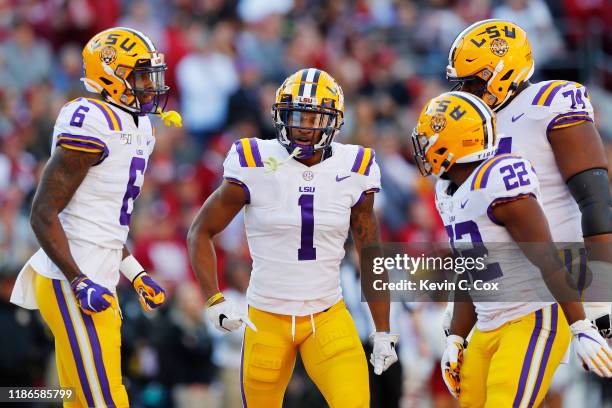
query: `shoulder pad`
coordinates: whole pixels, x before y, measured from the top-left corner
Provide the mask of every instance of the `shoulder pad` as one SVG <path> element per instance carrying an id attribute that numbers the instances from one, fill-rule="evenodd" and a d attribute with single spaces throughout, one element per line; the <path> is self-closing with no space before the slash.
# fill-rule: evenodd
<path id="1" fill-rule="evenodd" d="M 234 142 L 234 146 L 236 154 L 240 167 L 264 167 L 259 148 L 258 144 L 258 140 L 255 138 L 243 138 Z"/>
<path id="2" fill-rule="evenodd" d="M 355 157 L 351 171 L 362 175 L 369 176 L 372 165 L 375 161 L 375 153 L 374 149 L 370 148 L 365 148 L 362 146 L 357 146 L 357 149 L 355 153 Z"/>
<path id="3" fill-rule="evenodd" d="M 533 167 L 530 162 L 517 155 L 507 154 L 503 154 L 487 160 L 476 170 L 471 181 L 470 188 L 472 191 L 479 190 L 484 190 L 488 196 L 492 199 L 507 197 L 513 197 L 519 195 L 532 193 L 540 186 Z"/>
<path id="4" fill-rule="evenodd" d="M 541 86 L 535 95 L 532 101 L 532 105 L 546 109 L 551 114 L 564 114 L 563 122 L 567 126 L 586 120 L 593 121 L 593 109 L 590 100 L 590 95 L 586 87 L 578 83 L 570 81 L 549 81 Z M 565 117 L 565 114 L 570 114 L 571 118 Z"/>

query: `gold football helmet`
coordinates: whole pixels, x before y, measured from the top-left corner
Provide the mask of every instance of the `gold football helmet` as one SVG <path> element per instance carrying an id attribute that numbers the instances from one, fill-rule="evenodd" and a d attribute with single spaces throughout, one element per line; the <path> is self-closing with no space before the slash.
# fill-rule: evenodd
<path id="1" fill-rule="evenodd" d="M 167 67 L 164 61 L 164 55 L 158 52 L 150 39 L 139 31 L 123 27 L 114 27 L 96 34 L 85 46 L 82 52 L 85 76 L 81 79 L 88 91 L 100 94 L 106 99 L 136 113 L 158 113 L 158 107 L 163 109 L 167 98 L 169 87 L 165 85 L 164 77 Z M 161 101 L 162 95 L 166 95 L 162 106 Z"/>
<path id="2" fill-rule="evenodd" d="M 272 107 L 272 115 L 278 140 L 287 150 L 290 154 L 294 154 L 299 158 L 309 158 L 317 151 L 326 149 L 331 143 L 343 124 L 344 110 L 344 98 L 342 89 L 331 75 L 324 71 L 314 68 L 308 68 L 300 70 L 288 77 L 278 89 L 276 93 L 275 102 Z"/>
<path id="3" fill-rule="evenodd" d="M 464 92 L 446 92 L 430 100 L 420 113 L 417 125 L 413 130 L 412 139 L 415 152 L 414 156 L 419 169 L 424 176 L 432 174 L 441 176 L 456 163 L 466 163 L 480 161 L 496 154 L 497 145 L 494 113 L 480 99 L 471 94 Z"/>
<path id="4" fill-rule="evenodd" d="M 469 92 L 483 99 L 494 111 L 503 105 L 514 93 L 519 85 L 531 77 L 534 70 L 534 65 L 531 48 L 525 31 L 515 24 L 504 20 L 491 19 L 478 22 L 468 27 L 456 37 L 449 52 L 448 65 L 446 71 L 447 79 L 453 82 L 459 82 L 460 90 Z"/>

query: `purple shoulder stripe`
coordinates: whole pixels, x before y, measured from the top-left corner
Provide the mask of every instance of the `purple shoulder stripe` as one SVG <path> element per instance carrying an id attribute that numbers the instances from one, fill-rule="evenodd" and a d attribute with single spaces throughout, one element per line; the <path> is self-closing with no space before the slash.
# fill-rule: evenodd
<path id="1" fill-rule="evenodd" d="M 371 153 L 371 155 L 368 163 L 364 173 L 367 177 L 369 175 L 370 169 L 374 161 L 375 157 L 375 153 L 374 149 L 370 149 Z"/>
<path id="2" fill-rule="evenodd" d="M 67 133 L 63 133 L 57 136 L 57 145 L 64 145 L 98 150 L 103 153 L 101 158 L 95 165 L 102 163 L 109 155 L 109 150 L 107 144 L 103 141 L 95 137 L 82 135 L 76 135 Z"/>
<path id="3" fill-rule="evenodd" d="M 235 147 L 238 154 L 239 160 L 241 167 L 248 167 L 248 165 L 246 161 L 244 149 L 240 140 L 238 140 L 234 142 Z"/>
<path id="4" fill-rule="evenodd" d="M 555 96 L 558 92 L 561 89 L 569 84 L 570 83 L 562 83 L 557 85 L 556 85 L 547 97 L 543 105 L 544 106 L 550 106 Z"/>
<path id="5" fill-rule="evenodd" d="M 253 156 L 256 166 L 257 167 L 264 167 L 261 157 L 256 138 L 248 138 L 249 142 Z"/>
<path id="6" fill-rule="evenodd" d="M 488 179 L 490 175 L 493 168 L 494 168 L 500 163 L 509 159 L 517 159 L 517 157 L 515 156 L 497 156 L 492 159 L 496 161 L 488 167 L 485 171 L 483 175 L 481 183 L 480 188 L 485 188 L 487 185 Z"/>
<path id="7" fill-rule="evenodd" d="M 540 98 L 544 93 L 555 81 L 550 81 L 550 82 L 541 87 L 538 92 L 534 98 L 532 102 L 532 105 L 538 105 L 538 102 Z"/>
<path id="8" fill-rule="evenodd" d="M 358 152 L 355 161 L 351 170 L 353 172 L 358 172 L 362 162 L 365 150 L 363 146 L 358 146 Z"/>

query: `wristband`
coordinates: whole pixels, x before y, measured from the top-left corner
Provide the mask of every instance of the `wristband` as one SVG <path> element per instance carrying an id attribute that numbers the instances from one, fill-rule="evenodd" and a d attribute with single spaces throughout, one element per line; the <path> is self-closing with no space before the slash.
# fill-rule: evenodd
<path id="1" fill-rule="evenodd" d="M 145 271 L 145 268 L 141 266 L 137 260 L 132 256 L 134 255 L 130 255 L 123 259 L 119 267 L 120 272 L 132 283 L 140 273 Z"/>
<path id="2" fill-rule="evenodd" d="M 224 298 L 224 295 L 220 292 L 217 293 L 209 298 L 206 302 L 206 306 L 209 307 L 219 300 Z"/>

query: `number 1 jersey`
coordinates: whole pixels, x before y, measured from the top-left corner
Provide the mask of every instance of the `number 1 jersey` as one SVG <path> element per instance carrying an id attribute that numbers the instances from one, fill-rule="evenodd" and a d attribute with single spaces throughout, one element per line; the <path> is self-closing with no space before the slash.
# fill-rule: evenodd
<path id="1" fill-rule="evenodd" d="M 248 199 L 244 216 L 248 244 L 253 262 L 251 278 L 247 294 L 248 303 L 255 308 L 273 313 L 300 316 L 321 312 L 342 299 L 338 267 L 345 254 L 344 247 L 350 225 L 351 210 L 367 193 L 380 191 L 380 173 L 372 149 L 360 146 L 331 143 L 331 156 L 316 165 L 308 167 L 293 159 L 284 161 L 289 156 L 285 148 L 275 140 L 240 139 L 233 144 L 224 163 L 224 179 L 243 187 Z M 273 162 L 282 164 L 270 167 Z"/>

